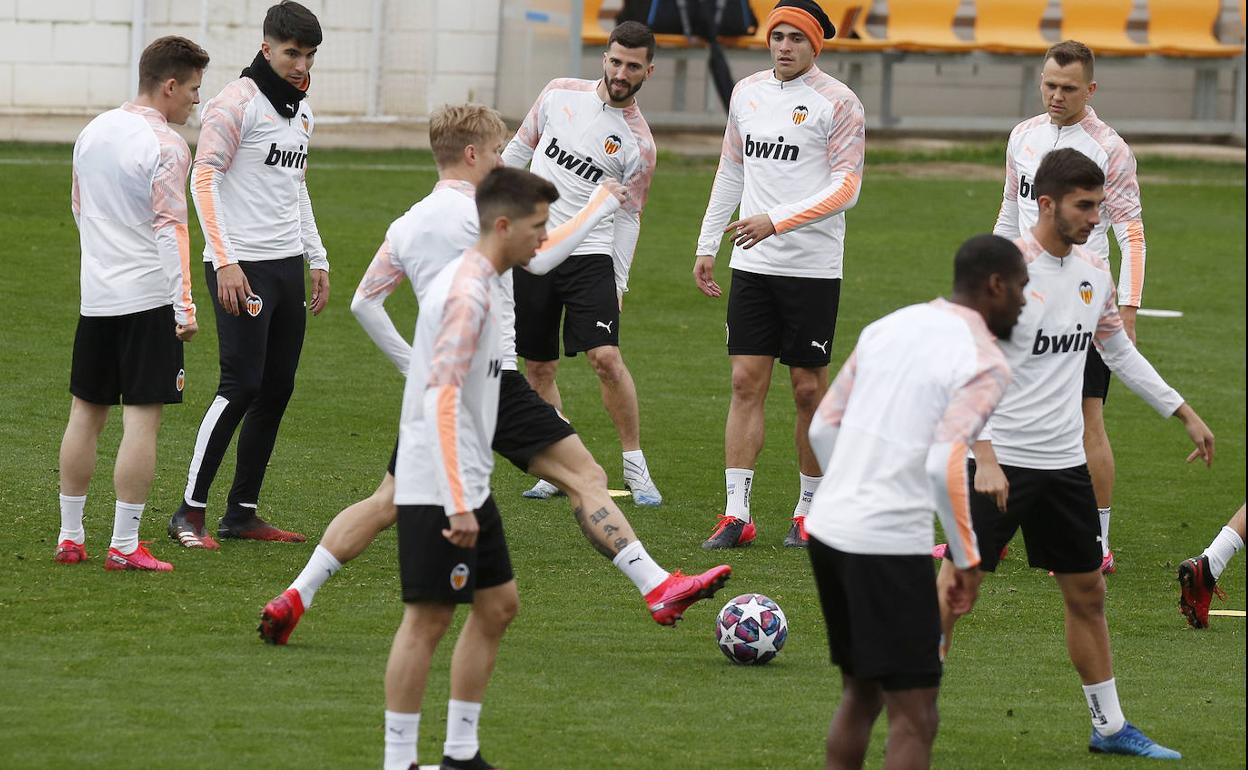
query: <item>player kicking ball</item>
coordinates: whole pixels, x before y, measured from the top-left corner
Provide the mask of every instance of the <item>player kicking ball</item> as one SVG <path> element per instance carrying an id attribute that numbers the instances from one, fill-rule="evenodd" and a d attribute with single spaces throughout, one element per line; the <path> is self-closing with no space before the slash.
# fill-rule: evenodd
<path id="1" fill-rule="evenodd" d="M 511 272 L 503 276 L 503 351 L 498 422 L 492 447 L 523 471 L 556 481 L 566 491 L 586 538 L 630 578 L 645 599 L 655 621 L 672 626 L 693 602 L 713 595 L 731 574 L 725 564 L 699 575 L 670 574 L 654 562 L 607 491 L 605 475 L 567 421 L 552 406 L 538 397 L 518 370 L 514 342 Z M 390 226 L 382 245 L 356 293 L 351 307 L 369 335 L 404 373 L 412 351 L 384 310 L 383 302 L 408 276 L 421 306 L 434 275 L 478 238 L 477 210 L 472 196 L 483 178 L 500 164 L 499 154 L 506 139 L 506 126 L 495 111 L 479 105 L 453 105 L 440 108 L 430 119 L 430 140 L 439 170 L 439 181 L 433 192 Z M 284 645 L 318 590 L 345 563 L 359 555 L 381 531 L 395 523 L 393 456 L 389 470 L 372 496 L 343 510 L 334 518 L 304 569 L 289 588 L 264 607 L 259 632 L 264 641 Z M 595 192 L 588 205 L 555 231 L 525 269 L 537 273 L 548 272 L 569 256 L 584 237 L 616 209 L 627 192 L 610 179 Z"/>
<path id="2" fill-rule="evenodd" d="M 1082 247 L 1099 222 L 1106 176 L 1094 161 L 1073 148 L 1061 148 L 1047 153 L 1036 171 L 1034 184 L 1039 212 L 1037 223 L 1016 241 L 1029 264 L 1028 304 L 1012 339 L 1005 347 L 1014 379 L 988 424 L 988 432 L 974 445 L 972 513 L 985 571 L 995 571 L 998 551 L 1022 528 L 1030 566 L 1053 572 L 1064 602 L 1067 650 L 1082 683 L 1092 723 L 1089 751 L 1168 759 L 1180 759 L 1180 753 L 1160 745 L 1125 720 L 1116 689 L 1105 609 L 1105 582 L 1102 569 L 1101 531 L 1095 495 L 1084 454 L 1081 387 L 1087 348 L 1094 345 L 1113 373 L 1162 415 L 1178 417 L 1196 448 L 1186 459 L 1213 463 L 1214 437 L 1200 417 L 1132 345 L 1119 314 L 1114 285 L 1105 261 Z M 946 651 L 960 610 L 942 602 L 942 623 Z M 956 568 L 945 556 L 937 583 L 945 590 L 953 583 Z"/>

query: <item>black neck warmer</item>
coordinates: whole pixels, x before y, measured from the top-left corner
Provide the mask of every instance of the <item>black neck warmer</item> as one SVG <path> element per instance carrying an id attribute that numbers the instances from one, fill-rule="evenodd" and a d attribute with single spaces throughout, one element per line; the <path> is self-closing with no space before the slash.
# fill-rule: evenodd
<path id="1" fill-rule="evenodd" d="M 306 90 L 299 89 L 277 75 L 261 51 L 256 56 L 252 63 L 241 72 L 242 76 L 248 77 L 255 81 L 261 91 L 279 114 L 288 119 L 293 118 L 298 112 L 299 102 L 306 97 Z"/>

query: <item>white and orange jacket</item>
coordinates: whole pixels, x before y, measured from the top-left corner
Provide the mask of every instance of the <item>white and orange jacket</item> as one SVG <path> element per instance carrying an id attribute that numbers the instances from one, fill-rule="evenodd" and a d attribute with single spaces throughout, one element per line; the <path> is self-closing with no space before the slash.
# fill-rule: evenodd
<path id="1" fill-rule="evenodd" d="M 195 322 L 195 307 L 191 297 L 186 196 L 187 175 L 191 154 L 185 141 L 170 127 L 162 114 L 154 109 L 127 103 L 94 118 L 79 135 L 73 149 L 71 205 L 81 235 L 80 311 L 83 316 L 116 316 L 140 312 L 172 304 L 177 324 Z"/>
<path id="2" fill-rule="evenodd" d="M 788 82 L 777 80 L 771 70 L 758 72 L 738 82 L 732 94 L 719 165 L 699 236 L 697 254 L 715 256 L 732 213 L 739 208 L 741 219 L 765 212 L 769 217 L 777 233 L 747 250 L 734 246 L 730 264 L 733 269 L 768 275 L 819 278 L 842 278 L 845 229 L 844 212 L 856 204 L 861 188 L 865 148 L 865 118 L 861 102 L 847 86 L 813 66 L 805 74 Z"/>
<path id="3" fill-rule="evenodd" d="M 625 293 L 640 231 L 640 217 L 647 199 L 656 164 L 656 150 L 652 134 L 636 103 L 619 110 L 600 100 L 595 89 L 599 81 L 565 78 L 553 80 L 544 88 L 504 152 L 503 159 L 507 166 L 524 167 L 555 184 L 561 197 L 550 206 L 550 226 L 558 227 L 585 208 L 602 178 L 615 178 L 628 189 L 628 199 L 614 216 L 601 222 L 574 251 L 573 255 L 607 254 L 612 255 L 617 293 Z"/>
<path id="4" fill-rule="evenodd" d="M 445 266 L 425 292 L 416 326 L 401 413 L 394 502 L 400 505 L 442 505 L 448 516 L 478 509 L 487 498 L 494 459 L 491 445 L 497 420 L 501 369 L 501 277 L 486 256 L 471 248 Z"/>
<path id="5" fill-rule="evenodd" d="M 1095 345 L 1107 366 L 1131 389 L 1164 417 L 1172 416 L 1184 399 L 1162 379 L 1126 336 L 1117 306 L 1112 278 L 1105 260 L 1076 244 L 1064 259 L 1048 254 L 1029 230 L 1015 242 L 1028 262 L 1027 303 L 1010 338 L 1001 344 L 1014 375 L 1010 388 L 993 414 L 981 439 L 990 440 L 999 463 L 1033 469 L 1058 470 L 1082 465 L 1086 460 L 1083 441 L 1082 380 L 1088 346 Z"/>
<path id="6" fill-rule="evenodd" d="M 212 263 L 215 269 L 242 261 L 267 261 L 303 255 L 313 269 L 329 270 L 326 252 L 316 226 L 306 184 L 309 143 L 314 125 L 312 111 L 306 99 L 302 100 L 295 118 L 282 118 L 251 78 L 243 77 L 228 84 L 202 107 L 200 136 L 192 171 L 192 193 L 205 238 L 204 261 Z"/>
<path id="7" fill-rule="evenodd" d="M 940 299 L 903 308 L 867 326 L 818 409 L 810 427 L 810 441 L 824 472 L 805 523 L 809 535 L 838 550 L 857 554 L 928 555 L 934 545 L 933 512 L 937 514 L 949 539 L 950 555 L 958 568 L 974 567 L 981 561 L 970 517 L 966 453 L 1005 391 L 1011 374 L 996 340 L 977 311 Z"/>
<path id="8" fill-rule="evenodd" d="M 1002 203 L 993 232 L 1005 238 L 1016 239 L 1036 225 L 1039 210 L 1034 189 L 1035 173 L 1043 157 L 1053 149 L 1072 148 L 1091 158 L 1105 173 L 1105 198 L 1101 208 L 1101 220 L 1084 246 L 1088 251 L 1108 262 L 1110 250 L 1107 232 L 1112 225 L 1121 256 L 1118 286 L 1118 304 L 1136 307 L 1141 305 L 1145 271 L 1146 247 L 1135 159 L 1129 147 L 1113 128 L 1098 118 L 1089 106 L 1086 115 L 1079 123 L 1065 127 L 1054 124 L 1047 114 L 1034 117 L 1017 125 L 1011 133 L 1007 147 L 1006 171 Z"/>
<path id="9" fill-rule="evenodd" d="M 402 372 L 406 373 L 412 349 L 398 332 L 384 309 L 384 301 L 406 277 L 410 279 L 419 305 L 424 307 L 424 294 L 442 268 L 478 240 L 479 220 L 474 198 L 476 188 L 461 179 L 438 181 L 432 193 L 391 224 L 381 245 L 353 297 L 351 308 L 368 335 Z M 525 269 L 535 274 L 545 274 L 566 260 L 576 246 L 603 220 L 617 211 L 620 202 L 603 187 L 599 186 L 584 209 L 550 233 L 537 254 Z M 517 371 L 517 357 L 515 343 L 515 305 L 511 270 L 502 277 L 502 306 L 500 310 L 503 342 L 502 365 L 505 370 Z"/>

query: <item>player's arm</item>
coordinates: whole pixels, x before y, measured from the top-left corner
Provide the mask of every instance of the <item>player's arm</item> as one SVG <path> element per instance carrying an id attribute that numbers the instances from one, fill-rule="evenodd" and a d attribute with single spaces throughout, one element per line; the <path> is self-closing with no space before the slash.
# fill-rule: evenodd
<path id="1" fill-rule="evenodd" d="M 723 292 L 713 278 L 714 262 L 727 225 L 741 203 L 744 184 L 742 141 L 734 110 L 730 109 L 721 150 L 721 156 L 704 216 L 698 241 L 694 272 L 695 283 L 705 295 L 718 298 Z"/>
<path id="2" fill-rule="evenodd" d="M 463 399 L 463 387 L 475 353 L 479 346 L 488 311 L 489 291 L 486 281 L 457 279 L 446 302 L 435 339 L 428 381 L 423 398 L 424 422 L 435 463 L 435 481 L 446 513 L 451 522 L 451 530 L 444 530 L 444 536 L 457 546 L 469 548 L 475 544 L 477 529 L 475 516 L 464 495 L 465 482 L 473 471 L 465 467 L 462 438 L 473 430 L 473 415 L 467 413 Z"/>
<path id="3" fill-rule="evenodd" d="M 403 281 L 405 274 L 392 252 L 389 241 L 385 240 L 379 248 L 355 292 L 351 304 L 351 311 L 370 338 L 390 359 L 403 374 L 407 372 L 411 354 L 411 347 L 399 333 L 384 308 L 384 302 Z"/>
<path id="4" fill-rule="evenodd" d="M 190 154 L 185 142 L 179 138 L 175 141 L 161 141 L 158 167 L 152 181 L 151 196 L 153 208 L 152 227 L 160 260 L 170 281 L 169 289 L 179 339 L 188 340 L 197 332 L 196 307 L 191 296 L 190 251 L 186 197 L 186 182 L 190 164 Z"/>
<path id="5" fill-rule="evenodd" d="M 628 291 L 628 279 L 640 232 L 640 218 L 646 202 L 657 161 L 656 149 L 652 141 L 645 137 L 638 136 L 639 155 L 633 166 L 628 171 L 622 181 L 628 194 L 614 217 L 613 248 L 613 263 L 617 293 L 620 298 Z"/>
<path id="6" fill-rule="evenodd" d="M 1106 365 L 1123 383 L 1164 417 L 1175 416 L 1182 422 L 1195 448 L 1186 461 L 1191 462 L 1199 458 L 1211 465 L 1214 454 L 1214 436 L 1199 416 L 1173 387 L 1168 385 L 1134 345 L 1126 334 L 1111 296 L 1107 303 L 1107 311 L 1112 309 L 1112 320 L 1108 312 L 1103 316 L 1094 340 Z"/>
<path id="7" fill-rule="evenodd" d="M 854 99 L 844 99 L 837 105 L 835 122 L 828 136 L 827 155 L 830 175 L 828 184 L 813 194 L 795 202 L 775 207 L 765 214 L 773 227 L 776 235 L 823 220 L 852 208 L 859 198 L 865 158 L 865 117 L 861 103 Z M 747 232 L 738 237 L 736 243 L 748 249 L 767 235 L 760 237 L 755 233 Z"/>
<path id="8" fill-rule="evenodd" d="M 967 470 L 967 450 L 980 434 L 993 410 L 1000 401 L 1009 382 L 1009 371 L 1002 358 L 982 360 L 973 375 L 954 392 L 934 432 L 933 443 L 928 451 L 925 466 L 937 513 L 948 540 L 949 555 L 960 570 L 974 569 L 981 561 L 970 513 L 970 488 Z"/>
<path id="9" fill-rule="evenodd" d="M 209 101 L 201 114 L 201 130 L 192 169 L 192 196 L 206 242 L 206 248 L 217 275 L 218 297 L 223 309 L 237 316 L 252 292 L 232 247 L 220 197 L 220 184 L 231 166 L 241 142 L 241 137 L 251 126 L 246 114 L 246 103 L 222 94 Z"/>
<path id="10" fill-rule="evenodd" d="M 306 184 L 306 179 L 301 179 L 299 184 L 298 205 L 301 237 L 305 259 L 308 263 L 312 287 L 311 302 L 308 308 L 317 316 L 327 305 L 330 287 L 328 274 L 330 269 L 326 251 L 319 234 Z"/>
<path id="11" fill-rule="evenodd" d="M 528 168 L 541 136 L 545 123 L 545 101 L 556 81 L 551 81 L 538 96 L 516 133 L 504 150 L 501 158 L 507 167 Z"/>
<path id="12" fill-rule="evenodd" d="M 1137 309 L 1141 306 L 1145 272 L 1146 246 L 1135 158 L 1125 143 L 1120 141 L 1110 151 L 1106 177 L 1104 210 L 1110 222 L 1119 247 L 1120 261 L 1118 288 L 1118 302 L 1125 329 L 1132 342 L 1136 341 L 1135 322 Z"/>
<path id="13" fill-rule="evenodd" d="M 993 234 L 1012 240 L 1021 236 L 1018 223 L 1019 213 L 1018 208 L 1019 176 L 1017 167 L 1014 160 L 1016 136 L 1012 133 L 1006 149 L 1006 168 L 1001 207 L 996 221 L 993 228 Z"/>
<path id="14" fill-rule="evenodd" d="M 560 226 L 549 232 L 548 237 L 531 261 L 523 269 L 537 275 L 544 275 L 562 264 L 599 223 L 616 212 L 628 194 L 627 189 L 614 180 L 607 180 L 596 188 L 588 203 L 576 215 Z"/>
<path id="15" fill-rule="evenodd" d="M 821 402 L 812 419 L 808 432 L 809 441 L 818 461 L 821 471 L 826 472 L 834 451 L 840 427 L 854 383 L 856 372 L 857 347 L 855 348 L 838 373 Z"/>

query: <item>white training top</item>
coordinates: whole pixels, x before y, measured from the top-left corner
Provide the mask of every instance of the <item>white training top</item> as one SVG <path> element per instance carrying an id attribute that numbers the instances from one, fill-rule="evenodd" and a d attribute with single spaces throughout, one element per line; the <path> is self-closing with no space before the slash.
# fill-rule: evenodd
<path id="1" fill-rule="evenodd" d="M 432 193 L 391 224 L 383 241 L 353 297 L 351 308 L 368 335 L 402 372 L 406 372 L 412 348 L 398 332 L 384 309 L 384 301 L 406 277 L 410 279 L 419 304 L 424 307 L 424 293 L 445 265 L 475 243 L 478 237 L 479 219 L 474 199 L 475 189 L 471 183 L 460 180 L 444 180 L 437 183 Z M 562 263 L 589 232 L 619 207 L 619 201 L 600 185 L 585 208 L 561 226 L 551 231 L 537 254 L 525 269 L 536 274 L 545 274 Z M 511 270 L 502 276 L 500 317 L 502 326 L 502 357 L 504 369 L 517 371 L 517 357 L 515 343 L 515 305 Z"/>
<path id="2" fill-rule="evenodd" d="M 507 166 L 525 167 L 555 184 L 561 197 L 550 208 L 550 225 L 559 227 L 586 206 L 602 178 L 614 178 L 627 188 L 629 196 L 617 214 L 599 224 L 572 253 L 576 255 L 605 254 L 612 255 L 617 293 L 627 292 L 629 274 L 640 230 L 640 215 L 645 205 L 656 164 L 656 150 L 652 134 L 636 102 L 622 109 L 611 107 L 599 98 L 595 89 L 599 81 L 565 78 L 553 80 L 544 88 L 504 152 L 503 159 Z"/>
<path id="3" fill-rule="evenodd" d="M 300 101 L 297 115 L 289 120 L 280 115 L 249 76 L 233 81 L 202 107 L 201 130 L 192 172 L 192 193 L 205 238 L 204 260 L 218 268 L 241 261 L 265 261 L 304 255 L 312 269 L 329 270 L 328 260 L 316 226 L 306 186 L 306 170 L 313 115 L 307 99 Z"/>
<path id="4" fill-rule="evenodd" d="M 847 86 L 813 66 L 805 74 L 788 82 L 777 80 L 771 70 L 758 72 L 738 82 L 732 94 L 719 166 L 703 220 L 696 253 L 714 257 L 733 212 L 739 208 L 741 219 L 766 212 L 777 233 L 747 250 L 734 246 L 730 266 L 735 269 L 769 275 L 821 278 L 842 278 L 845 226 L 844 212 L 857 203 L 863 173 L 865 146 L 865 119 L 862 104 Z"/>
<path id="5" fill-rule="evenodd" d="M 401 414 L 394 500 L 396 504 L 443 506 L 448 516 L 478 509 L 489 495 L 489 482 L 494 460 L 491 446 L 497 419 L 501 365 L 500 304 L 501 278 L 485 255 L 470 248 L 444 268 L 425 291 L 416 326 Z"/>
<path id="6" fill-rule="evenodd" d="M 993 233 L 1013 240 L 1036 225 L 1038 217 L 1038 206 L 1034 189 L 1035 172 L 1044 156 L 1053 149 L 1072 148 L 1091 158 L 1105 173 L 1105 198 L 1101 208 L 1101 219 L 1085 246 L 1087 251 L 1108 261 L 1109 253 L 1108 230 L 1112 225 L 1121 256 L 1118 286 L 1118 304 L 1137 307 L 1141 305 L 1145 270 L 1146 248 L 1135 158 L 1125 141 L 1089 107 L 1086 115 L 1079 123 L 1064 127 L 1054 124 L 1047 114 L 1034 117 L 1017 125 L 1011 133 L 1007 147 L 1006 172 L 1002 204 Z"/>
<path id="7" fill-rule="evenodd" d="M 805 523 L 809 535 L 841 551 L 861 554 L 928 555 L 934 544 L 933 511 L 940 516 L 955 564 L 962 569 L 979 564 L 980 558 L 970 518 L 966 452 L 1006 390 L 1010 373 L 996 339 L 977 311 L 939 299 L 901 309 L 867 326 L 813 418 L 809 435 L 824 472 Z"/>
<path id="8" fill-rule="evenodd" d="M 1130 388 L 1164 416 L 1171 416 L 1184 401 L 1160 376 L 1127 338 L 1117 307 L 1113 283 L 1104 260 L 1076 245 L 1064 259 L 1048 254 L 1029 230 L 1015 242 L 1028 262 L 1027 303 L 1009 341 L 1002 344 L 1013 372 L 1013 382 L 990 420 L 983 439 L 990 439 L 1000 464 L 1036 469 L 1056 470 L 1079 466 L 1086 462 L 1083 443 L 1082 382 L 1088 346 L 1095 344 L 1107 366 Z"/>
<path id="9" fill-rule="evenodd" d="M 78 136 L 73 151 L 71 206 L 80 232 L 81 266 L 80 276 L 81 310 L 82 316 L 118 316 L 173 304 L 177 324 L 189 324 L 196 319 L 191 294 L 186 198 L 185 193 L 190 154 L 187 144 L 168 124 L 162 113 L 154 109 L 129 103 L 95 117 Z"/>

